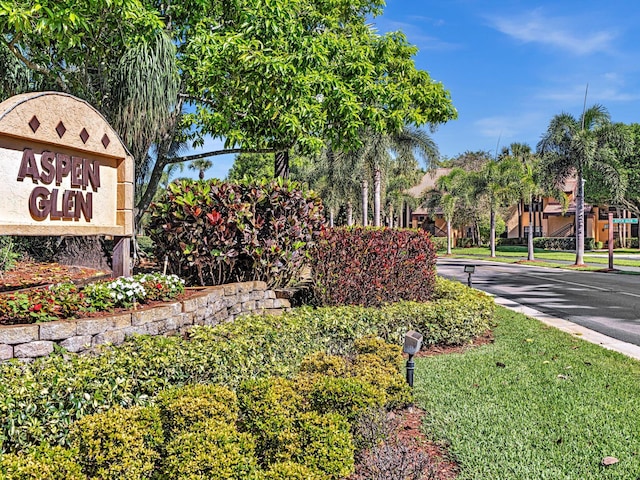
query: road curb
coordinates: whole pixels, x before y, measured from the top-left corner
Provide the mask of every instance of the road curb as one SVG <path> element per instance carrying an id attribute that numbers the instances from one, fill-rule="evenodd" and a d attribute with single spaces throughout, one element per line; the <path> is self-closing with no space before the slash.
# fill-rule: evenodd
<path id="1" fill-rule="evenodd" d="M 640 361 L 640 346 L 633 345 L 594 331 L 566 320 L 552 316 L 505 298 L 497 296 L 492 296 L 497 304 L 516 312 L 523 314 L 536 319 L 547 325 L 551 326 L 589 342 L 617 352 Z"/>

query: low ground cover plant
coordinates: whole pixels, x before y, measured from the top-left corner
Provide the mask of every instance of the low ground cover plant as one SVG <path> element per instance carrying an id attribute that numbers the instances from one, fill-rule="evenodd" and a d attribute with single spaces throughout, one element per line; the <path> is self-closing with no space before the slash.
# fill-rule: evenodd
<path id="1" fill-rule="evenodd" d="M 96 282 L 81 288 L 70 282 L 56 284 L 49 287 L 31 289 L 21 292 L 0 294 L 0 324 L 14 324 L 42 322 L 75 317 L 92 312 L 109 311 L 119 307 L 127 308 L 155 300 L 170 300 L 184 292 L 184 282 L 175 275 L 165 275 L 158 273 L 149 273 L 108 281 Z"/>
<path id="2" fill-rule="evenodd" d="M 436 250 L 428 233 L 421 230 L 378 228 L 348 227 L 327 229 L 323 231 L 311 255 L 311 269 L 313 273 L 315 301 L 320 305 L 349 305 L 378 306 L 403 300 L 426 302 L 432 298 L 436 275 Z"/>
<path id="3" fill-rule="evenodd" d="M 355 353 L 354 340 L 367 335 L 377 335 L 391 343 L 400 345 L 406 331 L 412 328 L 425 333 L 425 344 L 465 344 L 486 331 L 490 327 L 494 306 L 493 301 L 482 293 L 443 279 L 438 279 L 434 291 L 437 298 L 426 304 L 411 302 L 399 303 L 380 308 L 348 307 L 322 308 L 299 308 L 280 316 L 246 316 L 237 318 L 234 322 L 211 327 L 194 328 L 189 337 L 134 337 L 118 347 L 105 348 L 99 356 L 72 355 L 62 351 L 27 365 L 12 361 L 0 365 L 0 450 L 4 452 L 21 450 L 45 442 L 52 444 L 68 444 L 69 424 L 85 415 L 103 411 L 114 405 L 128 406 L 149 404 L 151 398 L 168 387 L 194 383 L 215 383 L 235 388 L 247 377 L 254 378 L 276 375 L 289 378 L 296 374 L 304 356 L 319 349 L 333 355 Z"/>
<path id="4" fill-rule="evenodd" d="M 28 479 L 31 471 L 41 480 L 51 480 L 59 478 L 88 479 L 123 478 L 134 480 L 147 478 L 257 480 L 289 478 L 338 480 L 353 473 L 357 450 L 374 446 L 377 441 L 367 443 L 358 438 L 358 427 L 371 411 L 411 402 L 411 393 L 401 374 L 401 348 L 374 337 L 365 337 L 354 342 L 354 354 L 347 356 L 337 356 L 319 352 L 303 359 L 301 368 L 292 379 L 273 377 L 244 380 L 236 392 L 220 385 L 194 384 L 164 390 L 146 406 L 113 407 L 103 412 L 85 416 L 71 425 L 69 448 L 51 447 L 44 444 L 25 450 L 21 455 L 9 454 L 0 459 L 0 472 L 6 480 Z M 60 468 L 69 477 L 61 477 L 49 469 L 53 461 L 61 462 Z M 377 374 L 361 369 L 362 363 L 374 363 Z M 341 364 L 345 367 L 332 371 L 331 366 Z"/>

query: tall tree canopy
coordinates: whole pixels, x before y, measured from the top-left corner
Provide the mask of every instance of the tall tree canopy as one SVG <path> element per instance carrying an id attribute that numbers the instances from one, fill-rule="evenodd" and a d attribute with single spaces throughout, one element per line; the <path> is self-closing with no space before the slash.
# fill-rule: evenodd
<path id="1" fill-rule="evenodd" d="M 150 202 L 166 165 L 225 153 L 290 151 L 294 146 L 302 153 L 319 152 L 326 144 L 345 152 L 361 146 L 360 132 L 365 128 L 381 133 L 396 133 L 408 124 L 433 126 L 457 117 L 448 92 L 426 72 L 416 69 L 413 58 L 417 51 L 400 31 L 380 36 L 366 21 L 382 11 L 383 0 L 334 0 L 325 3 L 312 0 L 186 0 L 178 2 L 123 0 L 21 0 L 0 3 L 0 25 L 4 34 L 1 41 L 20 64 L 29 69 L 33 88 L 62 90 L 86 99 L 102 112 L 117 129 L 135 157 L 137 185 L 146 184 L 146 192 L 138 196 L 139 217 Z M 175 142 L 202 145 L 206 135 L 226 139 L 224 150 L 188 156 L 176 155 Z M 23 75 L 14 76 L 24 84 Z"/>

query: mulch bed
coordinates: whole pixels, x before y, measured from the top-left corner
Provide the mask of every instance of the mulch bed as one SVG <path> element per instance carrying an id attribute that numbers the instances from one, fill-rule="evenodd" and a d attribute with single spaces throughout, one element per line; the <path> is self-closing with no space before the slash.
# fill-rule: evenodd
<path id="1" fill-rule="evenodd" d="M 0 272 L 0 292 L 10 292 L 28 288 L 50 285 L 54 283 L 72 282 L 81 285 L 109 277 L 110 272 L 84 267 L 63 265 L 56 263 L 40 263 L 29 261 L 19 261 L 11 270 L 4 272 Z"/>

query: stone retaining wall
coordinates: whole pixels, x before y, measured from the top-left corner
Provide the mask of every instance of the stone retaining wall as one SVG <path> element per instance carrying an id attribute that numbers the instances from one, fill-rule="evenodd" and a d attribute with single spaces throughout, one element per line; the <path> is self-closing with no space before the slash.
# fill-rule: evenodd
<path id="1" fill-rule="evenodd" d="M 71 352 L 78 353 L 106 343 L 121 344 L 127 336 L 135 334 L 164 335 L 183 333 L 194 325 L 212 325 L 233 320 L 237 316 L 250 313 L 279 314 L 290 308 L 290 300 L 277 298 L 274 291 L 268 290 L 265 282 L 258 281 L 223 285 L 204 288 L 195 295 L 185 300 L 104 317 L 66 320 L 35 324 L 7 326 L 0 326 L 0 362 L 12 358 L 31 359 L 53 353 L 55 343 Z"/>

